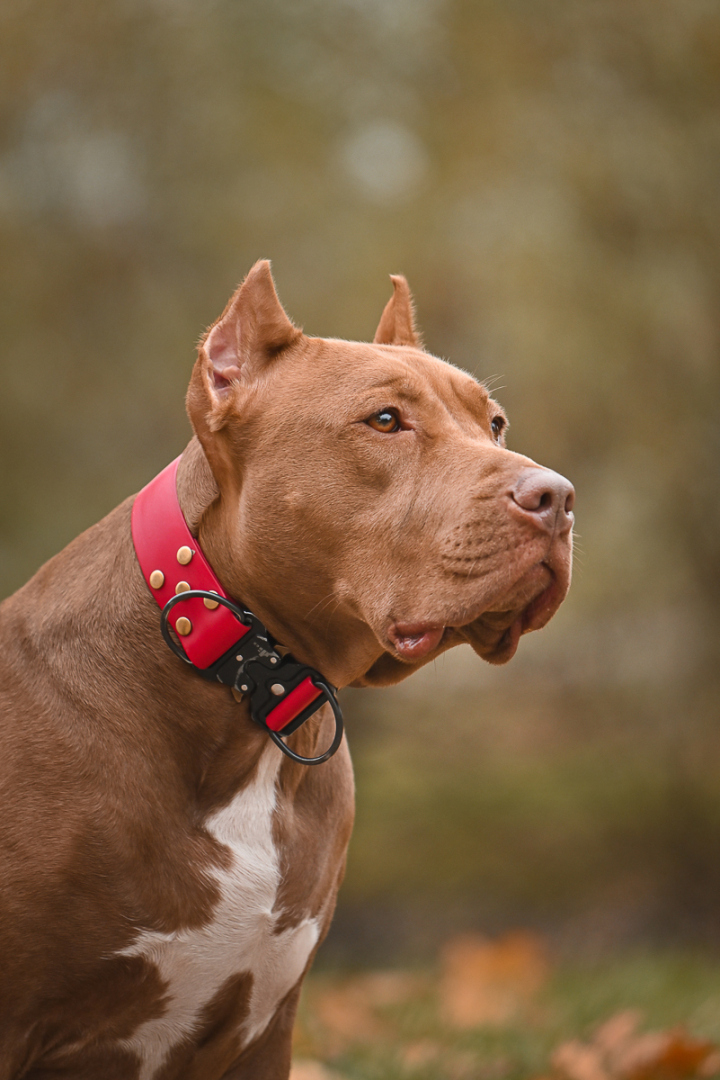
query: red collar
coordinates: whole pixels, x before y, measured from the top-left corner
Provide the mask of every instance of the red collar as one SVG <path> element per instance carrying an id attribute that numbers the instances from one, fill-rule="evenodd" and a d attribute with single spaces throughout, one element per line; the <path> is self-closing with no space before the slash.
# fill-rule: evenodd
<path id="1" fill-rule="evenodd" d="M 138 561 L 151 593 L 161 608 L 183 588 L 212 591 L 229 598 L 188 527 L 178 501 L 176 490 L 177 458 L 144 488 L 135 499 L 132 514 L 132 534 Z M 208 668 L 248 632 L 224 605 L 210 610 L 201 598 L 192 598 L 170 610 L 168 620 L 180 638 L 188 659 L 198 668 Z M 184 620 L 179 629 L 177 624 L 180 619 Z"/>
<path id="2" fill-rule="evenodd" d="M 162 610 L 163 636 L 177 656 L 191 664 L 204 678 L 233 687 L 238 693 L 250 694 L 251 715 L 291 757 L 306 763 L 321 763 L 334 753 L 342 738 L 342 719 L 333 689 L 317 671 L 277 652 L 273 638 L 259 620 L 228 596 L 188 527 L 177 498 L 176 477 L 179 458 L 172 462 L 137 495 L 132 509 L 132 535 L 138 561 L 149 590 Z M 290 734 L 328 700 L 336 716 L 336 735 L 330 750 L 318 758 L 306 759 L 294 754 L 275 733 Z M 170 624 L 182 644 L 180 650 L 167 632 L 166 623 Z"/>

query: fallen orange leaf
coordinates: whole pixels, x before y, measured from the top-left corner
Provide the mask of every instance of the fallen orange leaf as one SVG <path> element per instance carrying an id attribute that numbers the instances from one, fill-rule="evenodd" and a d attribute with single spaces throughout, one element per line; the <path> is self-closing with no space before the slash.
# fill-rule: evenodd
<path id="1" fill-rule="evenodd" d="M 624 1074 L 630 1080 L 653 1080 L 657 1077 L 673 1080 L 704 1075 L 699 1071 L 708 1059 L 718 1048 L 710 1042 L 693 1039 L 683 1029 L 678 1029 L 665 1035 L 663 1045 L 659 1047 L 654 1058 L 648 1057 L 633 1068 L 627 1069 Z"/>
<path id="2" fill-rule="evenodd" d="M 290 1073 L 289 1080 L 343 1080 L 340 1074 L 328 1068 L 319 1061 L 309 1060 L 299 1060 L 293 1062 Z"/>
<path id="3" fill-rule="evenodd" d="M 705 1059 L 697 1072 L 703 1077 L 715 1077 L 720 1075 L 720 1049 L 715 1048 Z"/>
<path id="4" fill-rule="evenodd" d="M 437 1043 L 429 1039 L 423 1039 L 416 1042 L 410 1043 L 405 1046 L 401 1053 L 401 1059 L 404 1065 L 408 1068 L 416 1068 L 424 1066 L 436 1060 L 442 1052 L 442 1047 Z"/>
<path id="5" fill-rule="evenodd" d="M 450 940 L 441 951 L 442 972 L 439 987 L 441 1012 L 446 1022 L 457 1028 L 469 1028 L 486 1024 L 501 1025 L 516 1017 L 545 983 L 549 970 L 547 950 L 542 938 L 528 932 L 516 931 L 493 941 L 476 934 L 465 934 Z"/>
<path id="6" fill-rule="evenodd" d="M 330 1036 L 329 1047 L 333 1053 L 352 1043 L 385 1039 L 392 1033 L 386 1020 L 377 1015 L 377 1010 L 384 1007 L 401 1004 L 426 989 L 427 979 L 412 973 L 393 971 L 368 972 L 313 995 L 313 1011 Z"/>
<path id="7" fill-rule="evenodd" d="M 601 1052 L 597 1047 L 585 1044 L 577 1040 L 573 1040 L 562 1044 L 553 1053 L 551 1061 L 553 1068 L 566 1080 L 610 1080 L 609 1074 L 604 1067 Z"/>
<path id="8" fill-rule="evenodd" d="M 340 1045 L 356 1041 L 376 1040 L 385 1034 L 385 1027 L 374 1014 L 369 1004 L 363 999 L 356 996 L 351 987 L 324 992 L 315 999 L 315 1012 L 320 1021 L 333 1035 L 342 1037 Z"/>
<path id="9" fill-rule="evenodd" d="M 715 1075 L 720 1071 L 720 1050 L 715 1044 L 694 1038 L 680 1028 L 665 1032 L 636 1033 L 641 1015 L 633 1010 L 616 1015 L 599 1028 L 591 1042 L 568 1041 L 557 1048 L 552 1057 L 552 1066 L 564 1080 L 687 1080 Z"/>

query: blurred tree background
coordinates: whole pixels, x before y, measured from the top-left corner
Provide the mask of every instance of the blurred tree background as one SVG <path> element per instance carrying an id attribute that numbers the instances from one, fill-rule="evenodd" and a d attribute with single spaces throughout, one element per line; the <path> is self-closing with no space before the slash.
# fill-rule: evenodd
<path id="1" fill-rule="evenodd" d="M 311 334 L 371 339 L 395 271 L 411 280 L 428 349 L 494 382 L 513 423 L 509 445 L 570 476 L 578 491 L 579 558 L 571 597 L 546 631 L 526 639 L 509 667 L 495 670 L 459 649 L 395 690 L 346 692 L 345 703 L 358 779 L 358 821 L 336 923 L 323 955 L 336 963 L 424 956 L 453 930 L 535 926 L 569 950 L 602 950 L 640 941 L 717 942 L 720 937 L 720 363 L 720 7 L 712 0 L 106 0 L 2 0 L 0 21 L 0 596 L 19 586 L 42 562 L 147 480 L 181 449 L 190 434 L 182 403 L 198 337 L 256 258 L 272 257 L 279 292 L 290 315 Z"/>

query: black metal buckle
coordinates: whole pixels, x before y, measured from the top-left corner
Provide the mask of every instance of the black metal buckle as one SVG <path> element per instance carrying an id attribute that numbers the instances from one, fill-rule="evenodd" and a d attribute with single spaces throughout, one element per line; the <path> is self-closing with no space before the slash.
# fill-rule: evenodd
<path id="1" fill-rule="evenodd" d="M 161 633 L 172 652 L 207 680 L 230 686 L 240 693 L 249 695 L 251 719 L 264 729 L 285 754 L 296 762 L 311 765 L 324 763 L 337 751 L 343 736 L 343 719 L 334 688 L 314 669 L 297 661 L 289 654 L 283 656 L 277 650 L 272 636 L 256 616 L 227 598 L 206 590 L 187 590 L 171 598 L 161 611 Z M 205 670 L 197 667 L 172 637 L 168 623 L 168 616 L 175 604 L 196 597 L 211 600 L 228 608 L 248 631 L 226 653 Z M 326 702 L 331 706 L 335 719 L 335 733 L 330 747 L 319 757 L 307 758 L 297 754 L 286 745 L 281 736 L 291 735 Z M 282 701 L 308 677 L 322 693 L 278 732 L 267 726 L 267 717 Z"/>

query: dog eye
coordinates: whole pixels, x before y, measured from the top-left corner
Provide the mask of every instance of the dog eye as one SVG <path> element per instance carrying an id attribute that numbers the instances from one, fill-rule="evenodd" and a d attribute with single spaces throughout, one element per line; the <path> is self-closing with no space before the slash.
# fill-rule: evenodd
<path id="1" fill-rule="evenodd" d="M 399 431 L 401 427 L 400 423 L 399 416 L 396 410 L 387 408 L 380 411 L 367 419 L 366 423 L 375 430 L 384 433 L 393 433 Z"/>
<path id="2" fill-rule="evenodd" d="M 491 422 L 491 430 L 494 438 L 498 441 L 506 425 L 506 422 L 504 418 L 500 416 L 495 416 Z"/>

